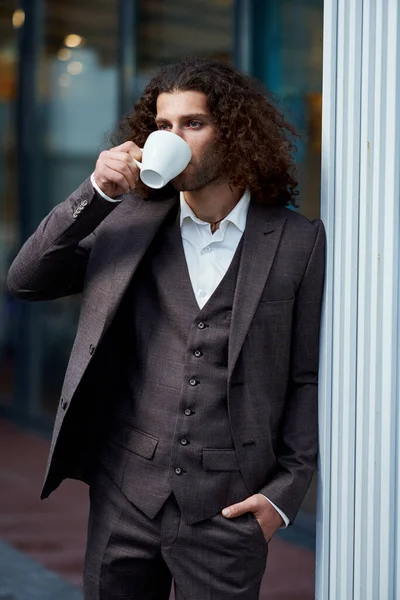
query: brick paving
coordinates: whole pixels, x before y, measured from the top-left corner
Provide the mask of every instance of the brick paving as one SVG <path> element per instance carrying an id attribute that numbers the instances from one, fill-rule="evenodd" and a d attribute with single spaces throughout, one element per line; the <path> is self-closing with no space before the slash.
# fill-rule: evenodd
<path id="1" fill-rule="evenodd" d="M 85 544 L 88 507 L 88 491 L 84 484 L 74 481 L 66 481 L 48 500 L 40 501 L 39 495 L 50 442 L 37 435 L 24 431 L 7 421 L 0 419 L 0 539 L 29 557 L 29 566 L 37 563 L 78 588 L 83 584 L 81 575 Z M 270 544 L 268 563 L 264 578 L 260 600 L 314 600 L 315 552 L 275 537 Z M 14 592 L 8 596 L 3 596 L 0 582 L 0 598 L 28 599 Z"/>

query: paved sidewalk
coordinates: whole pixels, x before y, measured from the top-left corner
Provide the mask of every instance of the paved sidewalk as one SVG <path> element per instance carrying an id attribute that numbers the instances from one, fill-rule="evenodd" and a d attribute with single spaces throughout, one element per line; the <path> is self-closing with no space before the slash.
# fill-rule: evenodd
<path id="1" fill-rule="evenodd" d="M 88 508 L 88 488 L 80 482 L 66 481 L 48 500 L 40 501 L 39 494 L 46 463 L 49 441 L 21 430 L 7 421 L 0 420 L 0 538 L 6 544 L 0 544 L 0 600 L 78 600 L 81 596 L 78 590 L 82 584 L 81 572 L 85 545 Z M 315 553 L 309 550 L 275 537 L 270 546 L 267 570 L 264 578 L 260 600 L 314 600 Z M 25 585 L 31 595 L 21 595 Z M 59 590 L 51 595 L 50 588 Z M 16 586 L 12 590 L 13 580 Z M 32 595 L 37 589 L 38 595 Z"/>
<path id="2" fill-rule="evenodd" d="M 0 600 L 82 600 L 82 592 L 54 573 L 37 564 L 26 555 L 14 549 L 0 540 Z"/>

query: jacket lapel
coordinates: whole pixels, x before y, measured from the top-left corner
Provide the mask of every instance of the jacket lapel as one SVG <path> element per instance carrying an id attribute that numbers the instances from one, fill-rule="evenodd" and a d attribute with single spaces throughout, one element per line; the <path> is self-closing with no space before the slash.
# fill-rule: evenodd
<path id="1" fill-rule="evenodd" d="M 228 354 L 228 380 L 232 375 L 233 371 L 268 278 L 275 256 L 282 233 L 286 218 L 283 210 L 272 207 L 266 207 L 251 201 L 247 219 L 246 228 L 244 235 L 242 253 L 233 305 Z"/>
<path id="2" fill-rule="evenodd" d="M 119 217 L 121 228 L 120 234 L 114 242 L 112 261 L 115 269 L 110 279 L 110 285 L 107 304 L 106 316 L 102 333 L 104 334 L 111 322 L 126 290 L 140 262 L 162 224 L 171 210 L 177 205 L 177 195 L 161 200 L 146 200 L 135 198 L 134 202 L 127 199 Z"/>

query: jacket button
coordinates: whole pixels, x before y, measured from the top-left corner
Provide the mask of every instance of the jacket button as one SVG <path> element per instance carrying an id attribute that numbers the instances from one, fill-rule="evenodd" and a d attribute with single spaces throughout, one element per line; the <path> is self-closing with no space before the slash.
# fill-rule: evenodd
<path id="1" fill-rule="evenodd" d="M 200 321 L 197 325 L 200 330 L 201 328 L 201 330 L 205 328 L 206 326 L 206 324 L 204 322 Z"/>
<path id="2" fill-rule="evenodd" d="M 90 344 L 89 349 L 90 356 L 91 354 L 92 356 L 95 350 L 95 346 L 92 344 Z"/>
<path id="3" fill-rule="evenodd" d="M 184 411 L 184 414 L 187 416 L 191 416 L 192 414 L 192 412 L 190 408 L 186 408 Z"/>
<path id="4" fill-rule="evenodd" d="M 198 358 L 202 356 L 203 354 L 200 349 L 196 349 L 193 351 L 193 355 Z"/>
<path id="5" fill-rule="evenodd" d="M 61 399 L 61 408 L 65 411 L 68 406 L 68 402 L 62 398 Z"/>
<path id="6" fill-rule="evenodd" d="M 191 386 L 195 386 L 199 383 L 198 382 L 195 378 L 191 378 L 189 381 L 189 383 Z"/>
<path id="7" fill-rule="evenodd" d="M 185 438 L 181 438 L 180 443 L 182 444 L 180 445 L 186 446 L 188 444 L 188 440 Z"/>
<path id="8" fill-rule="evenodd" d="M 182 469 L 180 467 L 176 467 L 175 469 L 175 473 L 178 475 L 181 475 L 182 473 Z"/>

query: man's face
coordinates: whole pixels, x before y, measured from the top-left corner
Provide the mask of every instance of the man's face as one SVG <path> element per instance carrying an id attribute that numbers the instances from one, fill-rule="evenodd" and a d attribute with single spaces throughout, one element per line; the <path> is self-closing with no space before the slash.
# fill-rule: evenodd
<path id="1" fill-rule="evenodd" d="M 184 171 L 171 182 L 178 191 L 193 191 L 198 190 L 210 183 L 222 179 L 223 170 L 222 161 L 218 157 L 216 151 L 216 135 L 215 126 L 212 122 L 212 118 L 207 107 L 207 98 L 203 93 L 194 91 L 178 91 L 171 93 L 163 93 L 158 96 L 156 123 L 159 130 L 171 131 L 184 139 L 190 147 L 192 154 L 191 161 Z"/>

